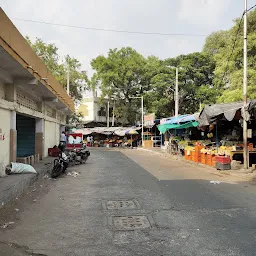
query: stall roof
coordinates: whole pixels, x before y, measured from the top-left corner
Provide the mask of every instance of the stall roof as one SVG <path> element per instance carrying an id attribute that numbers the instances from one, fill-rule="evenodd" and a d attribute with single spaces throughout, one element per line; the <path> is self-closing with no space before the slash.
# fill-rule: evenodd
<path id="1" fill-rule="evenodd" d="M 189 122 L 177 124 L 173 124 L 167 123 L 159 125 L 158 124 L 158 129 L 161 133 L 165 133 L 167 130 L 176 129 L 186 129 L 192 127 L 196 127 L 198 126 L 198 122 L 196 121 L 191 121 Z"/>
<path id="2" fill-rule="evenodd" d="M 124 136 L 131 130 L 139 130 L 142 128 L 140 127 L 95 127 L 93 128 L 89 128 L 77 129 L 73 129 L 73 132 L 76 133 L 81 133 L 84 135 L 89 135 L 95 133 L 99 134 L 110 135 L 114 134 L 120 136 Z"/>
<path id="3" fill-rule="evenodd" d="M 166 120 L 163 124 L 176 124 L 189 122 L 193 121 L 197 121 L 199 113 L 194 113 L 196 114 L 189 114 L 181 115 L 177 117 L 171 117 Z"/>
<path id="4" fill-rule="evenodd" d="M 243 102 L 236 102 L 232 103 L 229 103 L 217 104 L 206 106 L 204 108 L 201 112 L 199 116 L 199 126 L 207 126 L 219 119 L 223 119 L 223 118 L 229 121 L 231 121 L 233 120 L 235 116 L 237 111 L 240 110 L 243 106 Z"/>

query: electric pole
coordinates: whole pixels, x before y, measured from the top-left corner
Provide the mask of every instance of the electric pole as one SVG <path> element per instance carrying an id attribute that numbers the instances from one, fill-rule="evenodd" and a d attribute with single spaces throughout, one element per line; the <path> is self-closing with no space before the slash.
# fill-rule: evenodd
<path id="1" fill-rule="evenodd" d="M 243 103 L 244 111 L 245 115 L 243 119 L 243 131 L 244 151 L 244 168 L 247 169 L 249 168 L 249 156 L 247 138 L 247 123 L 246 119 L 247 95 L 247 0 L 244 0 L 244 68 L 243 87 Z"/>
<path id="2" fill-rule="evenodd" d="M 109 129 L 109 116 L 110 118 L 109 111 L 109 100 L 107 103 L 107 126 Z"/>
<path id="3" fill-rule="evenodd" d="M 114 114 L 115 108 L 115 100 L 113 105 L 113 109 L 112 113 L 113 111 L 112 116 L 112 127 L 113 127 L 115 122 L 114 117 L 115 119 L 115 112 Z"/>
<path id="4" fill-rule="evenodd" d="M 179 109 L 179 99 L 178 84 L 178 67 L 176 67 L 176 78 L 175 93 L 175 117 L 178 117 Z"/>
<path id="5" fill-rule="evenodd" d="M 144 103 L 143 96 L 141 96 L 141 110 L 142 114 L 141 112 L 142 116 L 141 115 L 142 123 L 142 131 L 141 135 L 142 139 L 142 148 L 144 144 Z"/>
<path id="6" fill-rule="evenodd" d="M 67 63 L 67 94 L 70 95 L 70 77 L 69 66 Z"/>

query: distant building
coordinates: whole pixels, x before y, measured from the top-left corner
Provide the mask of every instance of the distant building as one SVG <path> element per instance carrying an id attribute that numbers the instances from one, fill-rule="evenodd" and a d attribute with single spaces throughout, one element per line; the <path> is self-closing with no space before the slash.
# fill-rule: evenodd
<path id="1" fill-rule="evenodd" d="M 87 124 L 93 126 L 107 126 L 107 122 L 108 102 L 107 100 L 102 101 L 97 95 L 95 95 L 91 97 L 84 98 L 77 110 L 78 114 L 79 112 L 83 115 L 82 124 L 87 125 Z M 113 113 L 114 103 L 110 101 L 109 106 L 109 125 L 112 126 L 113 117 Z M 121 121 L 115 118 L 114 119 L 114 123 L 116 126 L 116 124 Z"/>

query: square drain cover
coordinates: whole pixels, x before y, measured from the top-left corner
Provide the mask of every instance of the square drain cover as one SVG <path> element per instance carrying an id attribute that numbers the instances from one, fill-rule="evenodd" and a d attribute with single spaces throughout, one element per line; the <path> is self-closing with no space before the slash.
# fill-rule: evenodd
<path id="1" fill-rule="evenodd" d="M 135 209 L 140 208 L 139 203 L 135 200 L 112 200 L 108 201 L 105 201 L 103 205 L 105 209 L 110 210 L 118 210 Z"/>
<path id="2" fill-rule="evenodd" d="M 151 225 L 147 216 L 143 215 L 142 216 L 138 216 L 134 215 L 136 216 L 114 216 L 113 219 L 113 224 L 116 229 L 121 230 L 131 230 L 144 229 L 151 228 Z"/>

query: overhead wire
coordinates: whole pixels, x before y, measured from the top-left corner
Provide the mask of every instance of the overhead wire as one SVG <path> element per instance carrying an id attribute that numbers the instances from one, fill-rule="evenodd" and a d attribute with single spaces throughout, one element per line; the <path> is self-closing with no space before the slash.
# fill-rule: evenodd
<path id="1" fill-rule="evenodd" d="M 110 32 L 121 33 L 134 34 L 149 35 L 168 36 L 178 36 L 197 37 L 204 37 L 208 35 L 204 34 L 196 34 L 176 33 L 167 33 L 155 32 L 135 31 L 124 30 L 108 29 L 103 28 L 89 27 L 74 25 L 72 25 L 57 23 L 48 22 L 35 20 L 25 19 L 13 17 L 12 19 L 21 21 L 34 23 L 50 25 L 55 26 L 65 27 L 70 28 L 82 29 L 96 31 Z"/>

